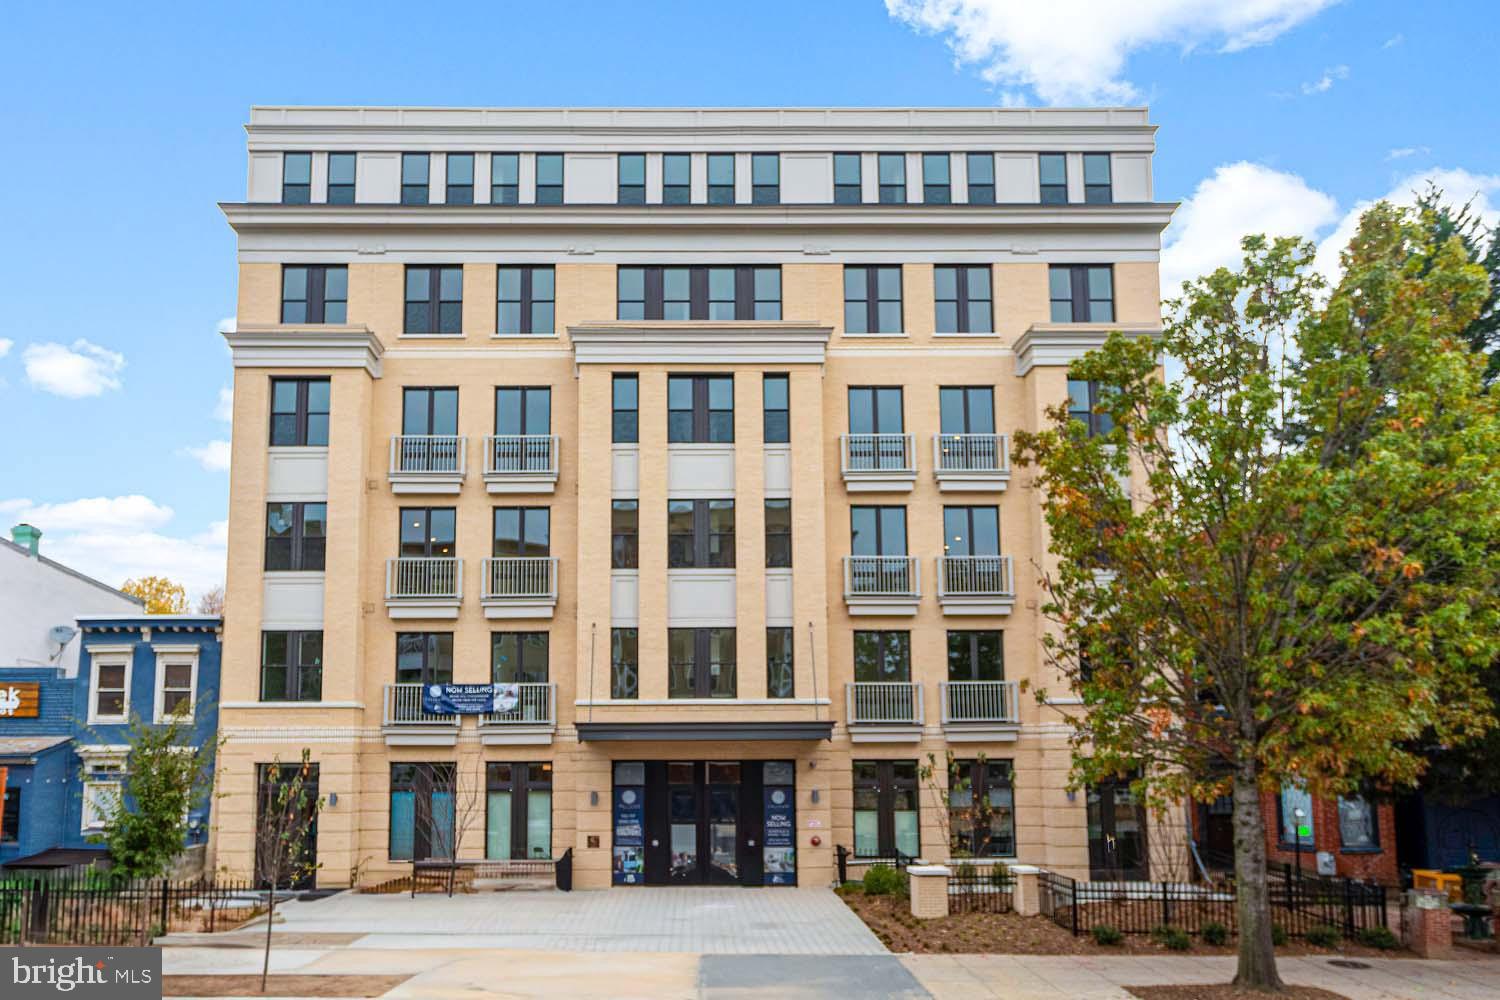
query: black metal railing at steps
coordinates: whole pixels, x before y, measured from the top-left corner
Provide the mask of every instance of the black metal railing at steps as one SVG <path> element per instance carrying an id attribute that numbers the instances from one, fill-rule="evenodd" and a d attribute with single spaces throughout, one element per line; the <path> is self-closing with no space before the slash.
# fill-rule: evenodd
<path id="1" fill-rule="evenodd" d="M 870 857 L 860 857 L 853 855 L 849 848 L 843 845 L 836 845 L 835 849 L 838 884 L 843 885 L 849 883 L 848 869 L 850 865 L 893 867 L 904 874 L 906 866 L 917 863 L 919 859 L 896 851 L 890 856 Z"/>

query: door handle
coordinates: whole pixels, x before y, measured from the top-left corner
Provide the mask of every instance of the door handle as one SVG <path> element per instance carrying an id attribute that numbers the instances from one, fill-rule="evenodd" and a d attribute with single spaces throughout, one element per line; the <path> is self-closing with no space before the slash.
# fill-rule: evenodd
<path id="1" fill-rule="evenodd" d="M 651 846 L 654 848 L 659 846 L 659 840 L 653 839 L 651 842 Z"/>
<path id="2" fill-rule="evenodd" d="M 755 847 L 756 843 L 754 839 L 749 839 L 747 842 L 747 846 L 751 848 Z"/>

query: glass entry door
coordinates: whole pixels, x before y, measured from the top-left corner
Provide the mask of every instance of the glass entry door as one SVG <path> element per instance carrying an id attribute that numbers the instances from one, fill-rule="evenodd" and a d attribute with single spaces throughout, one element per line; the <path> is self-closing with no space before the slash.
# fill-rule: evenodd
<path id="1" fill-rule="evenodd" d="M 1087 793 L 1087 817 L 1091 878 L 1095 880 L 1144 880 L 1149 877 L 1148 870 L 1145 811 L 1131 792 L 1129 778 L 1103 782 L 1089 787 Z"/>
<path id="2" fill-rule="evenodd" d="M 707 884 L 796 885 L 795 808 L 795 766 L 789 761 L 647 761 L 615 763 L 615 880 L 616 884 L 696 885 Z"/>

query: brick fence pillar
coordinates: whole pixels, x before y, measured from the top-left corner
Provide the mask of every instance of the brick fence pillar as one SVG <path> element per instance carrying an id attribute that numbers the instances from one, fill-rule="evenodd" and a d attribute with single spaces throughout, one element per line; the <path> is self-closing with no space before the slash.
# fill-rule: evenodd
<path id="1" fill-rule="evenodd" d="M 1446 959 L 1452 956 L 1452 915 L 1447 905 L 1446 896 L 1439 891 L 1419 890 L 1411 890 L 1408 896 L 1408 904 L 1405 908 L 1403 934 L 1406 945 L 1424 959 Z"/>
<path id="2" fill-rule="evenodd" d="M 952 870 L 942 865 L 913 865 L 906 868 L 910 882 L 910 907 L 912 915 L 920 919 L 931 919 L 948 915 L 948 881 Z"/>
<path id="3" fill-rule="evenodd" d="M 1015 912 L 1021 915 L 1028 916 L 1040 914 L 1039 885 L 1039 876 L 1043 870 L 1036 866 L 1022 864 L 1008 866 L 1013 879 L 1013 890 L 1012 905 Z"/>

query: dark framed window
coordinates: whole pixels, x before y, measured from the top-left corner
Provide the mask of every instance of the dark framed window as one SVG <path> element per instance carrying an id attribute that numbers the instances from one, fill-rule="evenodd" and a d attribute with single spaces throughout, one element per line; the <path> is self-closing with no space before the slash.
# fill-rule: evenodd
<path id="1" fill-rule="evenodd" d="M 903 418 L 903 388 L 898 386 L 850 386 L 848 392 L 849 433 L 857 435 L 904 433 Z"/>
<path id="2" fill-rule="evenodd" d="M 767 671 L 767 697 L 772 698 L 793 698 L 795 689 L 794 676 L 794 652 L 793 627 L 768 627 L 766 631 Z"/>
<path id="3" fill-rule="evenodd" d="M 323 631 L 262 631 L 262 647 L 260 692 L 259 701 L 321 701 L 322 673 Z"/>
<path id="4" fill-rule="evenodd" d="M 611 569 L 638 569 L 638 541 L 639 537 L 638 512 L 638 500 L 613 500 L 611 507 Z"/>
<path id="5" fill-rule="evenodd" d="M 550 859 L 552 855 L 552 764 L 547 762 L 503 763 L 491 762 L 486 764 L 486 838 L 485 857 L 492 860 L 515 859 Z"/>
<path id="6" fill-rule="evenodd" d="M 735 698 L 737 691 L 736 662 L 736 630 L 732 628 L 672 628 L 668 630 L 669 650 L 669 698 Z"/>
<path id="7" fill-rule="evenodd" d="M 448 153 L 446 157 L 446 176 L 445 203 L 457 205 L 474 205 L 474 153 Z"/>
<path id="8" fill-rule="evenodd" d="M 1040 153 L 1039 158 L 1039 199 L 1042 204 L 1066 204 L 1068 200 L 1066 155 L 1062 153 Z"/>
<path id="9" fill-rule="evenodd" d="M 675 205 L 689 204 L 691 200 L 691 154 L 681 153 L 669 153 L 662 156 L 663 181 L 662 204 Z"/>
<path id="10" fill-rule="evenodd" d="M 131 665 L 124 660 L 117 662 L 94 664 L 97 676 L 94 686 L 94 695 L 93 716 L 102 719 L 106 718 L 124 721 L 127 714 L 126 699 L 129 685 L 128 672 Z"/>
<path id="11" fill-rule="evenodd" d="M 1339 828 L 1341 849 L 1345 851 L 1375 851 L 1380 849 L 1378 814 L 1376 803 L 1366 795 L 1357 794 L 1346 796 L 1340 796 L 1337 801 L 1337 817 Z"/>
<path id="12" fill-rule="evenodd" d="M 977 153 L 967 153 L 967 202 L 971 204 L 994 204 L 996 200 L 995 181 L 995 163 L 994 154 L 989 152 Z"/>
<path id="13" fill-rule="evenodd" d="M 1071 418 L 1085 423 L 1090 437 L 1108 434 L 1113 428 L 1112 418 L 1109 413 L 1100 411 L 1099 408 L 1104 401 L 1101 392 L 1101 386 L 1096 382 L 1070 378 L 1067 383 L 1069 398 L 1069 414 Z"/>
<path id="14" fill-rule="evenodd" d="M 350 152 L 330 153 L 328 161 L 328 187 L 327 200 L 329 204 L 354 204 L 356 200 L 357 166 L 357 154 Z"/>
<path id="15" fill-rule="evenodd" d="M 496 388 L 495 403 L 495 434 L 499 436 L 550 436 L 550 387 L 512 387 L 502 386 Z"/>
<path id="16" fill-rule="evenodd" d="M 403 387 L 403 399 L 402 434 L 410 436 L 450 436 L 458 434 L 458 388 Z"/>
<path id="17" fill-rule="evenodd" d="M 734 499 L 715 500 L 699 499 L 695 500 L 668 500 L 668 551 L 670 568 L 731 568 L 735 566 L 735 518 Z"/>
<path id="18" fill-rule="evenodd" d="M 956 682 L 971 681 L 1004 681 L 1003 632 L 995 630 L 949 630 L 947 634 L 947 648 L 948 680 Z"/>
<path id="19" fill-rule="evenodd" d="M 615 374 L 612 378 L 612 443 L 637 443 L 639 439 L 639 400 L 638 377 L 634 375 Z"/>
<path id="20" fill-rule="evenodd" d="M 540 205 L 557 205 L 563 203 L 564 185 L 564 155 L 560 153 L 538 153 L 535 158 L 536 174 L 536 203 Z"/>
<path id="21" fill-rule="evenodd" d="M 780 157 L 778 153 L 754 153 L 751 158 L 752 204 L 779 204 Z"/>
<path id="22" fill-rule="evenodd" d="M 458 266 L 417 266 L 407 265 L 405 273 L 405 311 L 404 334 L 457 334 L 462 332 L 462 268 Z"/>
<path id="23" fill-rule="evenodd" d="M 425 205 L 429 203 L 430 154 L 425 153 L 403 153 L 401 164 L 401 205 Z"/>
<path id="24" fill-rule="evenodd" d="M 550 507 L 495 507 L 493 513 L 493 530 L 492 557 L 544 557 L 550 555 Z"/>
<path id="25" fill-rule="evenodd" d="M 431 557 L 452 557 L 455 552 L 455 538 L 456 526 L 455 507 L 404 507 L 399 510 L 400 522 L 399 540 L 401 556 L 410 558 Z"/>
<path id="26" fill-rule="evenodd" d="M 993 506 L 944 506 L 943 511 L 944 541 L 944 554 L 951 556 L 990 556 L 999 555 L 998 508 Z"/>
<path id="27" fill-rule="evenodd" d="M 781 274 L 779 266 L 743 266 L 720 267 L 686 266 L 621 267 L 617 269 L 617 319 L 628 320 L 779 320 L 781 316 Z"/>
<path id="28" fill-rule="evenodd" d="M 646 203 L 645 155 L 640 153 L 617 153 L 617 203 L 624 205 L 641 205 Z"/>
<path id="29" fill-rule="evenodd" d="M 455 813 L 456 764 L 445 763 L 398 763 L 390 765 L 390 821 L 388 855 L 391 860 L 451 859 L 456 853 Z"/>
<path id="30" fill-rule="evenodd" d="M 789 498 L 765 499 L 765 555 L 767 568 L 792 568 L 792 533 L 791 502 Z"/>
<path id="31" fill-rule="evenodd" d="M 862 158 L 860 153 L 835 153 L 833 166 L 834 172 L 834 203 L 839 204 L 859 204 L 863 201 L 862 184 Z"/>
<path id="32" fill-rule="evenodd" d="M 453 683 L 453 632 L 403 632 L 396 635 L 396 683 L 429 684 Z"/>
<path id="33" fill-rule="evenodd" d="M 312 154 L 307 152 L 288 152 L 283 154 L 282 197 L 282 204 L 309 204 L 311 200 L 311 164 Z"/>
<path id="34" fill-rule="evenodd" d="M 871 506 L 861 505 L 851 507 L 851 549 L 853 555 L 892 556 L 906 556 L 906 508 L 902 506 Z"/>
<path id="35" fill-rule="evenodd" d="M 330 405 L 330 381 L 326 378 L 271 378 L 270 446 L 327 446 Z"/>
<path id="36" fill-rule="evenodd" d="M 14 844 L 19 842 L 19 829 L 21 813 L 21 803 L 22 789 L 14 786 L 8 786 L 4 792 L 3 809 L 0 813 L 0 844 Z"/>
<path id="37" fill-rule="evenodd" d="M 936 332 L 941 333 L 993 333 L 991 268 L 987 265 L 940 265 L 934 268 L 936 311 Z"/>
<path id="38" fill-rule="evenodd" d="M 893 265 L 845 265 L 844 270 L 844 331 L 851 334 L 903 332 L 901 267 Z"/>
<path id="39" fill-rule="evenodd" d="M 918 766 L 916 761 L 856 760 L 853 765 L 854 817 L 854 855 L 865 858 L 916 858 L 920 853 L 920 841 L 918 791 Z"/>
<path id="40" fill-rule="evenodd" d="M 347 322 L 348 271 L 345 265 L 282 265 L 282 284 L 281 322 L 289 324 L 306 323 L 320 324 L 325 323 L 341 324 Z"/>
<path id="41" fill-rule="evenodd" d="M 491 637 L 492 668 L 490 680 L 494 683 L 519 684 L 546 683 L 549 679 L 549 632 L 494 632 Z"/>
<path id="42" fill-rule="evenodd" d="M 942 386 L 940 390 L 940 433 L 946 435 L 995 434 L 994 403 L 994 389 L 988 386 Z"/>
<path id="43" fill-rule="evenodd" d="M 904 153 L 880 153 L 877 157 L 877 171 L 879 191 L 879 203 L 884 204 L 904 204 L 907 200 L 906 173 L 906 157 Z"/>
<path id="44" fill-rule="evenodd" d="M 1013 768 L 1009 760 L 959 760 L 953 762 L 949 775 L 949 807 L 950 848 L 954 853 L 977 857 L 1014 857 L 1016 852 Z"/>
<path id="45" fill-rule="evenodd" d="M 853 633 L 854 678 L 857 683 L 911 682 L 911 655 L 910 632 L 902 630 L 858 630 Z"/>
<path id="46" fill-rule="evenodd" d="M 1300 839 L 1301 847 L 1310 849 L 1315 846 L 1316 834 L 1313 816 L 1313 805 L 1311 795 L 1305 787 L 1292 783 L 1284 783 L 1277 798 L 1279 839 L 1281 844 L 1294 847 Z M 1298 827 L 1307 831 L 1304 835 Z"/>
<path id="47" fill-rule="evenodd" d="M 1084 187 L 1085 202 L 1089 204 L 1110 204 L 1112 198 L 1111 153 L 1085 153 L 1083 157 Z"/>
<path id="48" fill-rule="evenodd" d="M 732 443 L 734 439 L 734 381 L 731 375 L 693 376 L 673 375 L 668 377 L 668 443 Z"/>
<path id="49" fill-rule="evenodd" d="M 327 504 L 323 502 L 275 502 L 267 504 L 264 570 L 269 571 L 324 571 L 325 565 L 327 518 Z"/>
<path id="50" fill-rule="evenodd" d="M 923 201 L 927 204 L 950 204 L 952 200 L 951 177 L 951 161 L 949 153 L 924 153 L 922 157 L 923 175 Z"/>
<path id="51" fill-rule="evenodd" d="M 493 153 L 491 157 L 491 204 L 500 205 L 514 205 L 519 203 L 519 153 Z"/>
<path id="52" fill-rule="evenodd" d="M 1112 265 L 1049 265 L 1049 292 L 1051 321 L 1056 322 L 1113 322 L 1115 318 L 1113 295 Z"/>
<path id="53" fill-rule="evenodd" d="M 638 628 L 611 628 L 611 700 L 633 700 L 639 698 L 639 673 Z"/>
<path id="54" fill-rule="evenodd" d="M 789 443 L 790 438 L 789 417 L 789 376 L 785 374 L 765 374 L 763 378 L 763 443 Z"/>
<path id="55" fill-rule="evenodd" d="M 707 200 L 709 204 L 733 204 L 735 200 L 735 155 L 731 153 L 710 153 L 707 157 Z"/>

